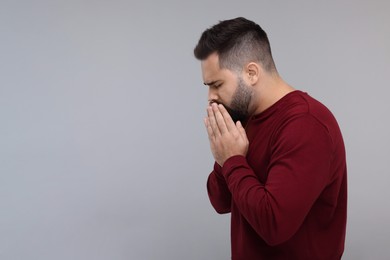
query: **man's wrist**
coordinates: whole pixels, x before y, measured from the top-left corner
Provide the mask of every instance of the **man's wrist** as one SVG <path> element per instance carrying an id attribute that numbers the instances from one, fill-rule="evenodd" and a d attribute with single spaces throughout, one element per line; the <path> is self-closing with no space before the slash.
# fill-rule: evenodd
<path id="1" fill-rule="evenodd" d="M 246 165 L 247 164 L 246 157 L 242 155 L 236 155 L 229 157 L 223 164 L 223 165 L 221 168 L 222 175 L 226 178 L 228 176 L 226 176 L 231 170 L 237 166 L 237 164 L 242 165 L 242 164 Z"/>

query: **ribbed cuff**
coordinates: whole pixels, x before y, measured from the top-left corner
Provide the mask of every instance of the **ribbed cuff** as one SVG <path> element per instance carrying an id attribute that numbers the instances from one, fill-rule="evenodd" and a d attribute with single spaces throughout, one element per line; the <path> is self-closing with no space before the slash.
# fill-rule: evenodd
<path id="1" fill-rule="evenodd" d="M 228 177 L 232 172 L 232 171 L 238 167 L 240 167 L 244 166 L 245 168 L 249 166 L 245 157 L 241 155 L 235 155 L 237 156 L 233 156 L 226 160 L 222 168 L 222 174 L 226 180 Z"/>
<path id="2" fill-rule="evenodd" d="M 222 168 L 216 161 L 214 164 L 214 172 L 217 178 L 224 180 L 225 179 L 223 175 L 222 174 Z"/>

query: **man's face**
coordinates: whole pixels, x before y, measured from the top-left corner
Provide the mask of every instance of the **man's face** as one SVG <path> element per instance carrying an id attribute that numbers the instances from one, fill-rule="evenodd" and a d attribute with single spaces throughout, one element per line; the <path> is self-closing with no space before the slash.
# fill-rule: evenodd
<path id="1" fill-rule="evenodd" d="M 216 54 L 211 54 L 206 60 L 202 61 L 202 71 L 204 84 L 209 86 L 208 99 L 209 103 L 215 102 L 222 105 L 226 108 L 235 123 L 238 121 L 245 122 L 249 116 L 248 108 L 253 94 L 253 89 L 245 83 L 242 77 L 227 69 L 220 69 L 218 55 Z"/>

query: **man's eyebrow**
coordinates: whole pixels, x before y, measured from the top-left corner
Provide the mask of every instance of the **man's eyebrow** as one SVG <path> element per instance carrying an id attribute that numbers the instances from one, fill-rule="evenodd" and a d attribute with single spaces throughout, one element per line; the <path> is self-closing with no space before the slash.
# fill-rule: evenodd
<path id="1" fill-rule="evenodd" d="M 208 83 L 205 82 L 202 84 L 206 85 L 211 86 L 216 84 L 219 80 L 215 80 L 217 81 L 213 81 Z"/>

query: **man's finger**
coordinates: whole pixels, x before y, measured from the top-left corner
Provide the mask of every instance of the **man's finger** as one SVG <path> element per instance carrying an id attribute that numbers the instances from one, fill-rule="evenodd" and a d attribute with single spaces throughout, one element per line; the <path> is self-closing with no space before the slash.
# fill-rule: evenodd
<path id="1" fill-rule="evenodd" d="M 213 136 L 215 136 L 216 137 L 221 135 L 221 134 L 218 127 L 215 116 L 213 110 L 211 106 L 210 105 L 207 109 L 208 117 L 208 122 L 213 132 Z"/>
<path id="2" fill-rule="evenodd" d="M 204 120 L 204 122 L 208 135 L 210 143 L 212 140 L 213 142 L 214 134 L 210 124 L 209 119 L 207 116 Z"/>
<path id="3" fill-rule="evenodd" d="M 247 139 L 247 137 L 246 132 L 240 121 L 237 121 L 236 126 L 239 132 L 243 139 L 244 138 L 246 141 Z"/>
<path id="4" fill-rule="evenodd" d="M 218 105 L 219 110 L 221 113 L 224 119 L 226 127 L 227 127 L 228 131 L 234 131 L 232 130 L 236 129 L 236 125 L 235 125 L 233 120 L 228 112 L 225 107 L 221 104 Z"/>
<path id="5" fill-rule="evenodd" d="M 226 125 L 225 120 L 219 109 L 219 106 L 215 103 L 213 103 L 212 106 L 213 111 L 216 119 L 217 125 L 222 135 L 223 134 L 229 131 Z"/>

